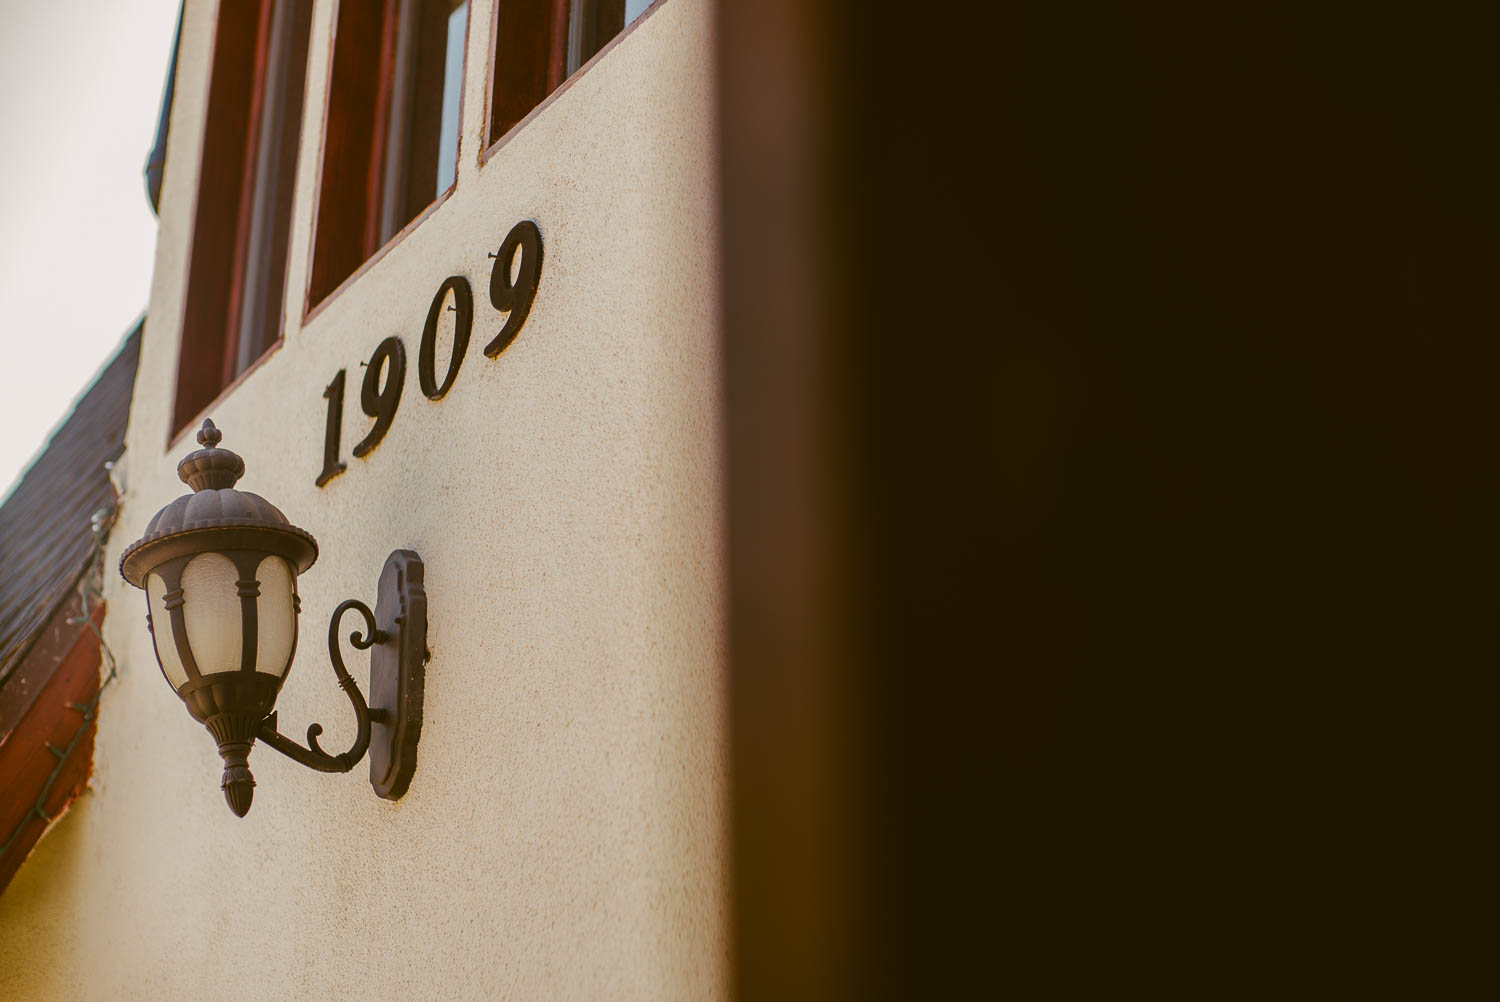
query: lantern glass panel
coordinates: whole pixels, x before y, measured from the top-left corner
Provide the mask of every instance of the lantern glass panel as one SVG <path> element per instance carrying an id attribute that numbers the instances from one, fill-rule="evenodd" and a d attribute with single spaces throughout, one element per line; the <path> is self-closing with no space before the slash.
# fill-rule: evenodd
<path id="1" fill-rule="evenodd" d="M 184 615 L 189 645 L 200 674 L 204 675 L 241 670 L 244 643 L 240 595 L 237 588 L 238 572 L 233 562 L 223 554 L 208 552 L 193 557 L 183 571 L 181 579 L 184 596 Z"/>
<path id="2" fill-rule="evenodd" d="M 295 640 L 294 577 L 287 562 L 281 557 L 272 555 L 263 559 L 257 570 L 260 594 L 257 612 L 257 644 L 256 671 L 282 676 L 289 666 Z"/>
<path id="3" fill-rule="evenodd" d="M 178 652 L 172 627 L 170 612 L 164 608 L 163 600 L 167 590 L 165 582 L 160 575 L 153 573 L 148 576 L 146 589 L 152 624 L 153 639 L 159 663 L 167 680 L 174 690 L 180 689 L 189 679 Z"/>

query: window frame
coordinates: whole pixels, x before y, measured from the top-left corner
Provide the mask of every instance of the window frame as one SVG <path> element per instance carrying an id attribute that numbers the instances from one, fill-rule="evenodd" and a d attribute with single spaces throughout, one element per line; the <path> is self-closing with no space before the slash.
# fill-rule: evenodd
<path id="1" fill-rule="evenodd" d="M 297 169 L 303 150 L 308 97 L 308 71 L 315 0 L 306 0 L 307 22 L 301 42 L 302 74 L 301 96 L 296 106 L 297 142 L 293 155 L 280 283 L 281 293 L 275 328 L 276 334 L 246 366 L 231 374 L 231 359 L 238 356 L 246 290 L 245 258 L 254 225 L 254 163 L 267 119 L 265 105 L 270 37 L 279 0 L 257 0 L 253 21 L 255 28 L 248 55 L 252 78 L 244 99 L 248 116 L 234 142 L 242 144 L 238 193 L 227 217 L 233 219 L 227 278 L 198 270 L 213 263 L 213 249 L 205 246 L 211 232 L 222 231 L 205 217 L 204 180 L 210 164 L 223 169 L 213 157 L 227 130 L 215 127 L 215 96 L 224 7 L 216 8 L 209 35 L 207 69 L 199 131 L 200 145 L 190 219 L 191 227 L 184 255 L 176 353 L 164 451 L 172 449 L 206 415 L 281 348 L 285 341 L 292 296 L 292 249 L 297 200 Z M 184 387 L 212 379 L 219 389 L 190 415 L 181 411 Z M 220 335 L 211 349 L 205 349 L 202 332 L 209 314 L 223 314 L 222 322 L 212 325 Z M 218 280 L 227 283 L 222 291 L 204 296 L 203 289 Z"/>
<path id="2" fill-rule="evenodd" d="M 347 276 L 314 303 L 313 286 L 320 218 L 322 210 L 334 68 L 340 8 L 345 0 L 332 0 L 329 36 L 320 116 L 319 137 L 303 290 L 302 325 L 308 325 L 454 195 L 460 181 L 465 150 L 464 126 L 470 68 L 468 64 L 476 5 L 484 0 L 470 0 L 464 33 L 464 60 L 459 99 L 459 124 L 457 165 L 453 182 L 431 203 L 374 250 Z M 483 124 L 482 141 L 475 161 L 482 170 L 497 152 L 613 48 L 664 5 L 665 0 L 654 0 L 570 75 L 565 76 L 536 106 L 499 136 L 492 135 L 492 109 L 497 41 L 496 24 L 500 0 L 490 0 L 487 49 L 481 113 Z M 554 12 L 571 10 L 571 0 L 552 0 Z M 560 51 L 566 69 L 567 48 L 565 44 Z"/>
<path id="3" fill-rule="evenodd" d="M 460 77 L 458 109 L 458 133 L 454 179 L 435 199 L 366 256 L 357 267 L 314 302 L 313 296 L 324 189 L 324 169 L 326 164 L 340 11 L 347 0 L 334 0 L 331 4 L 324 84 L 321 99 L 319 137 L 303 288 L 302 325 L 309 324 L 451 198 L 458 187 L 464 153 L 463 130 L 466 85 L 469 71 L 468 58 L 476 0 L 468 0 L 462 44 L 464 55 Z M 388 102 L 394 75 L 388 67 L 382 67 L 378 116 L 389 116 Z M 383 132 L 373 143 L 372 149 L 385 146 Z M 365 225 L 378 224 L 378 218 L 366 218 Z"/>
<path id="4" fill-rule="evenodd" d="M 563 31 L 564 44 L 561 48 L 563 78 L 528 112 L 499 135 L 494 135 L 492 110 L 495 99 L 495 73 L 497 49 L 498 6 L 506 0 L 490 0 L 491 21 L 489 26 L 485 75 L 483 115 L 483 136 L 478 162 L 481 169 L 516 135 L 555 101 L 602 58 L 665 4 L 668 0 L 652 0 L 633 21 L 629 21 L 593 55 L 570 74 L 566 73 L 567 49 L 567 30 Z M 572 0 L 553 0 L 555 18 L 559 16 L 558 11 L 570 11 Z M 552 60 L 558 60 L 558 46 L 553 46 Z"/>

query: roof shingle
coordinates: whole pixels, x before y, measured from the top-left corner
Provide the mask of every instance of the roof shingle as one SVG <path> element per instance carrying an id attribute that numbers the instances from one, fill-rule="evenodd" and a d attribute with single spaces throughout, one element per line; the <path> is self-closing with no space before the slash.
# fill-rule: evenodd
<path id="1" fill-rule="evenodd" d="M 121 455 L 139 353 L 142 324 L 138 323 L 89 389 L 82 396 L 0 508 L 0 668 L 1 686 L 84 571 L 92 550 L 91 515 L 114 502 L 114 491 L 104 464 Z"/>

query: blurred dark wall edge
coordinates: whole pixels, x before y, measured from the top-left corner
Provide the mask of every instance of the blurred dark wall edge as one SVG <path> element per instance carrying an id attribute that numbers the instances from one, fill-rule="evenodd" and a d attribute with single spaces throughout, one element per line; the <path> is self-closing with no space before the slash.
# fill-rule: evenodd
<path id="1" fill-rule="evenodd" d="M 968 6 L 771 1 L 718 4 L 730 540 L 735 974 L 740 999 L 1412 997 L 1473 990 L 1486 975 L 1482 913 L 1491 897 L 1496 625 L 1495 286 L 1500 250 L 1491 121 L 1497 94 L 1482 11 L 1425 12 L 1381 4 L 1024 3 Z"/>

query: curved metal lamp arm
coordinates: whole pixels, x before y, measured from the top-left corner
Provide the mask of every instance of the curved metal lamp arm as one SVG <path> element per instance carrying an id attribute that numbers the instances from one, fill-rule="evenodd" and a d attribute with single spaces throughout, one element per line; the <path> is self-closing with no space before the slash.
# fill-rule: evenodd
<path id="1" fill-rule="evenodd" d="M 317 738 L 323 730 L 320 724 L 314 723 L 307 728 L 308 747 L 304 747 L 277 731 L 277 714 L 273 711 L 262 724 L 258 736 L 265 743 L 293 760 L 318 771 L 333 773 L 349 772 L 365 755 L 371 739 L 371 724 L 373 715 L 354 680 L 345 667 L 338 643 L 338 627 L 343 614 L 351 609 L 359 610 L 365 621 L 367 633 L 351 632 L 349 640 L 354 649 L 365 650 L 391 638 L 377 627 L 374 614 L 366 604 L 356 599 L 343 601 L 335 610 L 330 621 L 328 640 L 330 658 L 340 686 L 347 693 L 355 711 L 358 729 L 353 746 L 346 752 L 336 756 L 329 755 L 320 748 Z"/>

